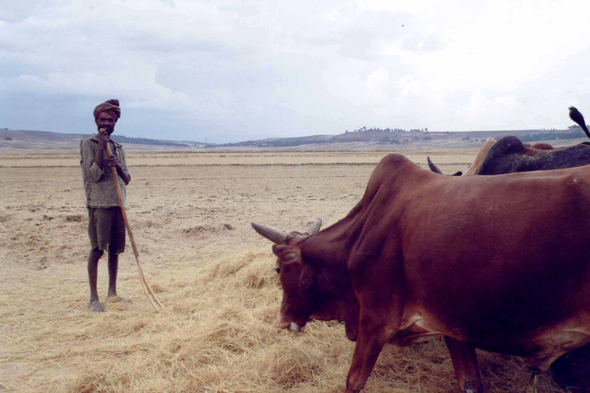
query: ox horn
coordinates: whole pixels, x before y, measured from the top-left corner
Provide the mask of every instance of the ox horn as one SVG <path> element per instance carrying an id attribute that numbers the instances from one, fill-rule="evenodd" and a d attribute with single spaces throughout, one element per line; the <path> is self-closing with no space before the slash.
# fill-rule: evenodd
<path id="1" fill-rule="evenodd" d="M 270 240 L 276 244 L 286 244 L 289 237 L 287 233 L 257 224 L 251 223 L 254 230 L 264 237 Z"/>
<path id="2" fill-rule="evenodd" d="M 442 174 L 444 173 L 439 169 L 437 165 L 433 163 L 429 156 L 427 156 L 427 159 L 428 165 L 431 171 L 435 173 Z"/>
<path id="3" fill-rule="evenodd" d="M 310 226 L 307 232 L 310 236 L 311 235 L 318 233 L 320 229 L 322 224 L 322 220 L 319 218 L 318 218 L 315 223 Z"/>

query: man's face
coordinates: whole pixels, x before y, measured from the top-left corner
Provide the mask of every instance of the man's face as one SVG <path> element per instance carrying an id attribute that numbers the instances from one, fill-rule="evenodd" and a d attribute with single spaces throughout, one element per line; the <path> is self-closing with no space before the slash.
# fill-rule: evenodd
<path id="1" fill-rule="evenodd" d="M 107 131 L 109 135 L 113 133 L 116 123 L 118 119 L 117 115 L 111 111 L 104 111 L 97 117 L 96 122 L 98 129 L 103 128 Z"/>

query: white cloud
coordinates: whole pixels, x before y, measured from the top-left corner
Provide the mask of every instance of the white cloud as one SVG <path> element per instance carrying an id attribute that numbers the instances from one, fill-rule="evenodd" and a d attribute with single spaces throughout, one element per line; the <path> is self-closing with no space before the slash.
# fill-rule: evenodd
<path id="1" fill-rule="evenodd" d="M 471 95 L 470 100 L 465 106 L 457 110 L 459 116 L 464 119 L 466 123 L 479 125 L 478 129 L 489 129 L 488 124 L 496 124 L 499 129 L 506 129 L 515 123 L 506 124 L 498 123 L 498 118 L 501 119 L 507 115 L 505 114 L 514 115 L 523 107 L 514 96 L 503 96 L 491 99 L 480 92 L 476 92 Z"/>
<path id="2" fill-rule="evenodd" d="M 277 5 L 269 0 L 255 0 L 247 3 L 237 0 L 105 0 L 99 4 L 88 0 L 24 0 L 6 5 L 0 11 L 0 108 L 0 118 L 11 128 L 30 128 L 31 112 L 8 107 L 22 98 L 27 102 L 60 102 L 60 108 L 79 108 L 79 102 L 92 102 L 117 96 L 126 102 L 129 111 L 148 112 L 174 123 L 179 136 L 206 128 L 211 142 L 216 138 L 246 140 L 258 136 L 336 133 L 364 125 L 375 126 L 450 130 L 549 127 L 570 125 L 563 112 L 568 105 L 577 105 L 582 112 L 590 99 L 590 85 L 585 65 L 590 62 L 590 26 L 585 20 L 590 4 L 567 1 L 558 3 L 547 0 L 499 1 L 436 0 L 417 2 L 383 0 L 303 1 Z M 147 121 L 136 127 L 148 134 L 156 123 Z M 198 139 L 206 131 L 200 131 L 193 136 Z M 56 127 L 47 122 L 44 129 Z"/>
<path id="3" fill-rule="evenodd" d="M 172 112 L 197 111 L 199 107 L 186 94 L 169 89 L 156 82 L 154 70 L 134 68 L 129 68 L 125 70 L 94 72 L 52 73 L 45 79 L 30 75 L 21 75 L 16 80 L 16 84 L 23 88 L 38 92 L 45 91 L 51 94 L 70 95 L 82 95 L 93 97 L 98 100 L 102 97 L 113 95 L 130 102 L 132 107 Z"/>
<path id="4" fill-rule="evenodd" d="M 389 73 L 386 69 L 382 68 L 375 71 L 368 76 L 365 83 L 368 89 L 372 91 L 376 90 L 380 86 L 388 82 L 389 78 Z"/>
<path id="5" fill-rule="evenodd" d="M 337 10 L 331 10 L 325 18 L 326 20 L 331 21 L 335 21 L 340 19 L 341 17 L 341 15 L 339 11 Z"/>

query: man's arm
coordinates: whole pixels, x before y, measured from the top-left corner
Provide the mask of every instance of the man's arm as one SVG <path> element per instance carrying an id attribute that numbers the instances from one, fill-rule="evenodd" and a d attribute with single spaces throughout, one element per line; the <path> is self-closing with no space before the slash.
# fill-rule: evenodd
<path id="1" fill-rule="evenodd" d="M 118 159 L 116 155 L 112 154 L 114 155 L 109 156 L 107 160 L 108 165 L 116 168 L 118 174 L 127 186 L 129 183 L 131 179 L 130 174 L 126 171 L 124 167 Z"/>
<path id="2" fill-rule="evenodd" d="M 125 182 L 126 185 L 128 185 L 131 180 L 131 175 L 126 164 L 126 157 L 125 152 L 121 147 L 121 159 L 122 169 L 125 174 L 126 174 L 127 178 L 126 180 L 124 177 L 122 177 Z"/>
<path id="3" fill-rule="evenodd" d="M 98 182 L 102 176 L 104 172 L 102 168 L 102 165 L 100 166 L 96 164 L 96 146 L 92 140 L 88 139 L 81 142 L 81 164 L 85 174 L 88 180 L 94 182 Z"/>
<path id="4" fill-rule="evenodd" d="M 125 153 L 121 147 L 118 151 L 121 159 L 119 159 L 116 154 L 110 155 L 107 159 L 107 164 L 112 167 L 115 167 L 119 176 L 124 181 L 125 185 L 128 185 L 131 179 L 131 176 L 127 168 Z M 106 141 L 105 144 L 106 147 Z"/>

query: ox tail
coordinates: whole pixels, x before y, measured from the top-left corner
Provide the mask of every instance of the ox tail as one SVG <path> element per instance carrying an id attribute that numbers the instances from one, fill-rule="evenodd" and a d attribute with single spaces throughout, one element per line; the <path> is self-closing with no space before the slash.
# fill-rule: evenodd
<path id="1" fill-rule="evenodd" d="M 583 129 L 587 137 L 590 139 L 590 133 L 587 127 L 583 116 L 575 107 L 571 106 L 570 108 L 569 106 L 569 117 Z"/>

